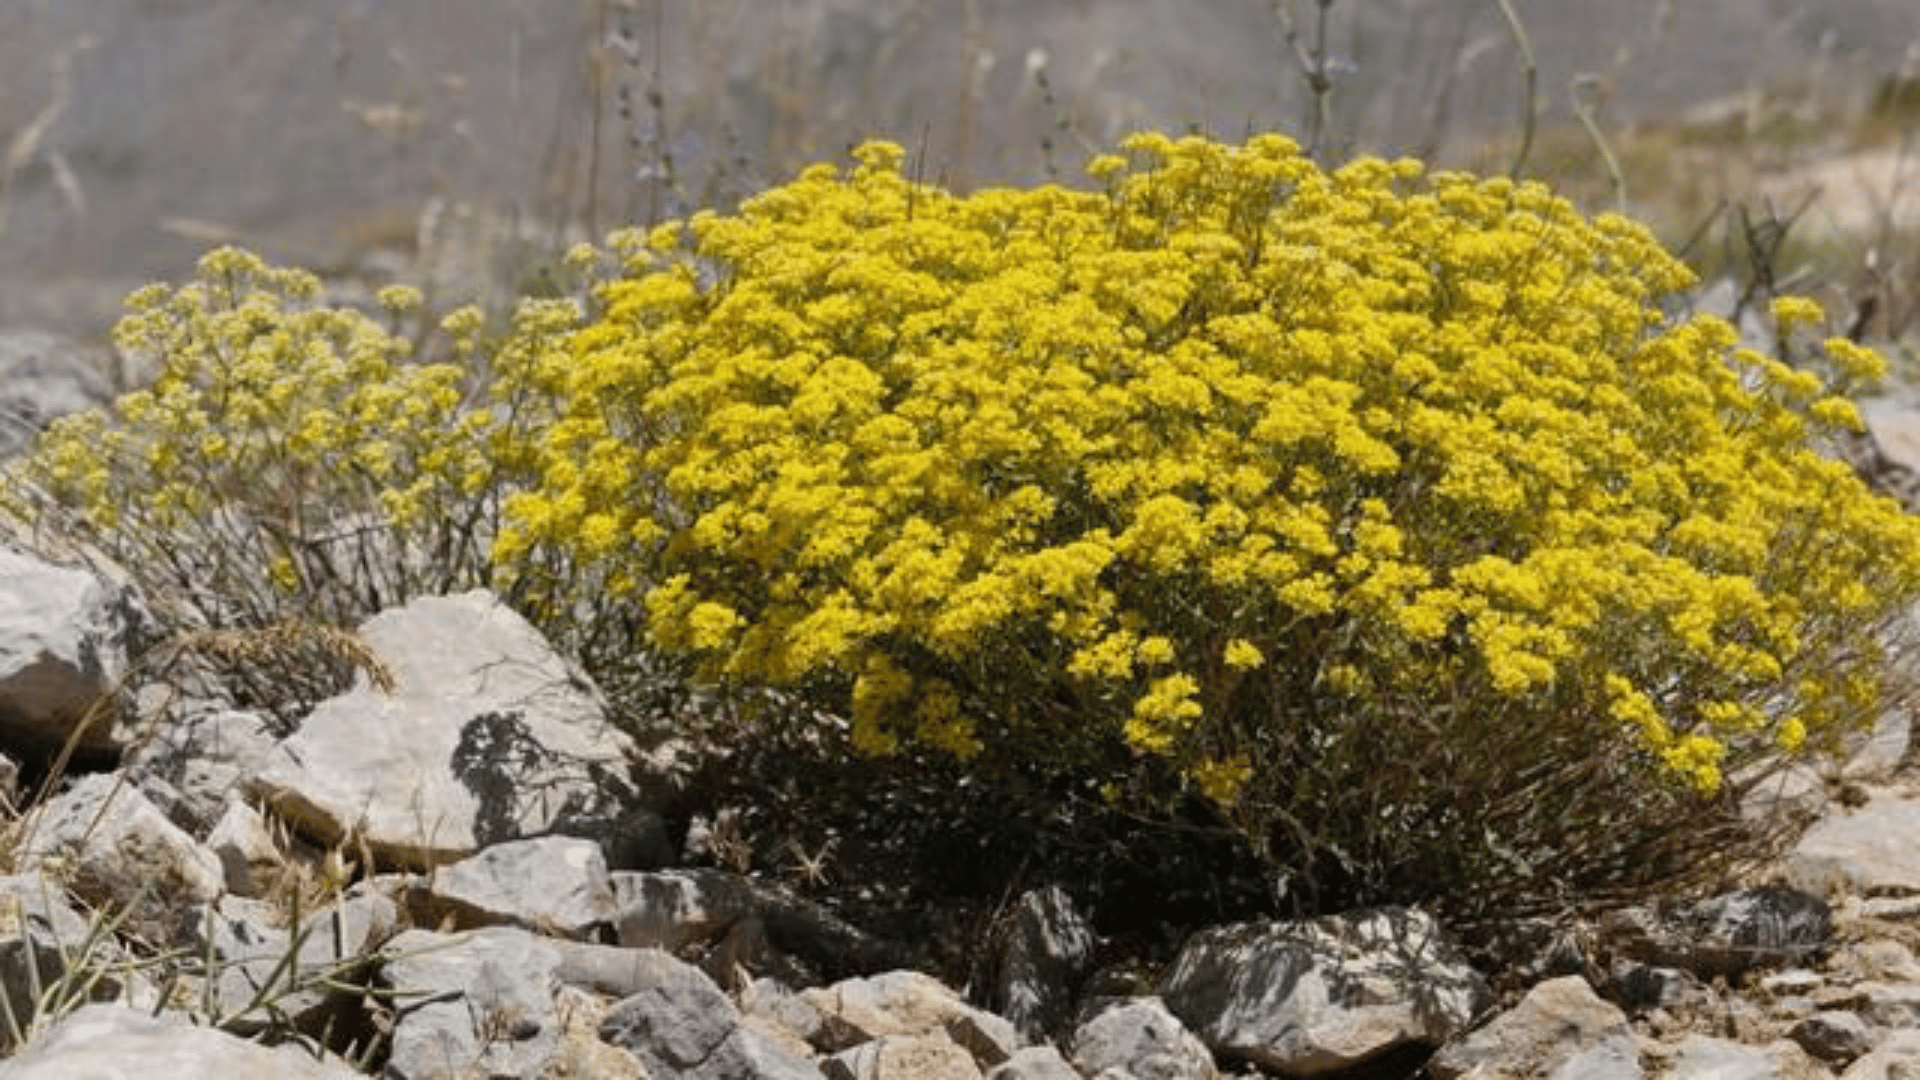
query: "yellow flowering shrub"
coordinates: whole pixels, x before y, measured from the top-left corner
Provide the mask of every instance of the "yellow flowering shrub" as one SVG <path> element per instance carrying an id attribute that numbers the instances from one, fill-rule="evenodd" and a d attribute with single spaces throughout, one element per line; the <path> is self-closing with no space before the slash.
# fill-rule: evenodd
<path id="1" fill-rule="evenodd" d="M 679 695 L 675 666 L 632 646 L 643 627 L 599 586 L 596 569 L 610 549 L 591 527 L 578 537 L 597 566 L 578 566 L 567 553 L 550 549 L 516 558 L 510 581 L 496 571 L 494 549 L 506 496 L 540 481 L 545 440 L 564 438 L 568 427 L 530 373 L 561 362 L 580 323 L 582 304 L 571 298 L 522 300 L 500 328 L 474 306 L 455 310 L 428 329 L 416 290 L 394 285 L 377 293 L 378 314 L 326 302 L 317 276 L 270 265 L 246 251 L 223 247 L 204 256 L 187 284 L 146 286 L 130 295 L 114 343 L 151 379 L 106 407 L 57 419 L 0 486 L 0 507 L 14 539 L 31 547 L 99 553 L 130 576 L 170 630 L 267 630 L 293 623 L 349 628 L 382 609 L 421 596 L 491 585 L 615 693 L 635 699 Z M 343 669 L 322 649 L 304 671 L 286 670 L 294 654 L 282 648 L 275 671 L 261 674 L 255 701 L 290 719 L 316 694 L 332 693 Z M 598 252 L 583 248 L 567 264 L 575 277 L 605 276 Z M 430 361 L 413 356 L 422 339 L 444 356 Z M 634 569 L 621 566 L 612 581 L 623 589 Z"/>
<path id="2" fill-rule="evenodd" d="M 819 165 L 726 216 L 708 212 L 625 241 L 626 272 L 600 290 L 598 317 L 530 377 L 565 403 L 543 446 L 541 486 L 511 501 L 501 564 L 561 549 L 646 615 L 653 643 L 698 658 L 706 676 L 793 687 L 850 716 L 856 745 L 875 754 L 932 746 L 988 768 L 1020 761 L 1107 771 L 1109 798 L 1186 791 L 1275 852 L 1353 879 L 1389 865 L 1445 873 L 1542 872 L 1539 822 L 1692 815 L 1748 763 L 1853 725 L 1868 713 L 1887 642 L 1876 633 L 1920 586 L 1920 526 L 1821 450 L 1828 436 L 1860 422 L 1845 394 L 1881 360 L 1845 340 L 1815 341 L 1813 301 L 1786 299 L 1775 314 L 1792 358 L 1755 352 L 1720 318 L 1669 319 L 1658 305 L 1692 282 L 1639 225 L 1612 214 L 1588 220 L 1542 187 L 1365 159 L 1325 172 L 1277 134 L 1234 145 L 1142 134 L 1089 165 L 1098 190 L 988 190 L 960 196 L 903 176 L 900 147 L 865 144 L 849 170 Z M 1612 860 L 1632 863 L 1641 835 L 1625 827 Z"/>
<path id="3" fill-rule="evenodd" d="M 1920 592 L 1920 526 L 1824 451 L 1861 420 L 1847 394 L 1882 362 L 1851 341 L 1820 340 L 1818 304 L 1784 297 L 1772 311 L 1778 356 L 1748 347 L 1725 321 L 1663 312 L 1689 277 L 1638 225 L 1613 215 L 1589 220 L 1541 187 L 1367 159 L 1325 172 L 1279 135 L 1233 145 L 1144 134 L 1089 164 L 1095 188 L 948 192 L 907 178 L 899 147 L 864 145 L 851 169 L 818 166 L 726 215 L 708 213 L 569 256 L 572 269 L 602 280 L 586 320 L 572 300 L 527 301 L 498 341 L 470 309 L 442 323 L 450 361 L 418 362 L 399 326 L 418 296 L 383 292 L 390 322 L 319 302 L 317 280 L 227 248 L 207 255 L 194 282 L 136 292 L 116 338 L 159 374 L 107 410 L 58 421 L 13 479 L 15 511 L 60 508 L 171 612 L 207 628 L 262 626 L 290 616 L 346 624 L 411 595 L 492 583 L 608 684 L 652 649 L 688 660 L 707 681 L 776 687 L 850 721 L 853 745 L 872 755 L 938 751 L 983 776 L 1060 776 L 1127 812 L 1210 818 L 1312 895 L 1364 901 L 1498 878 L 1520 892 L 1556 881 L 1619 882 L 1670 870 L 1720 843 L 1724 810 L 1769 757 L 1828 742 L 1874 713 L 1898 615 Z"/>
<path id="4" fill-rule="evenodd" d="M 9 484 L 10 504 L 17 514 L 57 515 L 132 575 L 168 621 L 183 629 L 256 629 L 289 619 L 350 626 L 383 607 L 422 594 L 476 586 L 492 579 L 491 548 L 501 491 L 528 454 L 514 452 L 537 409 L 509 422 L 514 401 L 492 400 L 469 364 L 413 362 L 410 342 L 397 331 L 421 303 L 417 292 L 396 286 L 377 295 L 387 319 L 321 302 L 319 279 L 302 271 L 273 267 L 243 251 L 223 247 L 200 260 L 197 279 L 177 287 L 156 284 L 134 292 L 114 333 L 117 346 L 154 372 L 151 382 L 104 408 L 53 422 Z M 562 313 L 526 307 L 512 343 L 495 361 L 530 363 L 539 341 L 560 342 L 575 323 L 570 303 Z M 461 355 L 475 352 L 482 320 L 476 310 L 451 315 L 444 329 Z"/>

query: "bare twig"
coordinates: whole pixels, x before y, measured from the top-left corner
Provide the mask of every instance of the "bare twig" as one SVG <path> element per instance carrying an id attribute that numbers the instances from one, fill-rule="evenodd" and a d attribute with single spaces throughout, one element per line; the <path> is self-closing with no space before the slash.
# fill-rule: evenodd
<path id="1" fill-rule="evenodd" d="M 1336 0 L 1315 0 L 1317 14 L 1312 44 L 1306 43 L 1295 20 L 1288 0 L 1273 0 L 1272 9 L 1279 24 L 1282 40 L 1294 56 L 1311 95 L 1313 104 L 1305 145 L 1306 153 L 1325 164 L 1325 139 L 1332 120 L 1332 83 L 1328 61 L 1327 34 L 1330 10 Z"/>
<path id="2" fill-rule="evenodd" d="M 1756 305 L 1769 302 L 1791 283 L 1780 275 L 1779 265 L 1789 233 L 1818 197 L 1819 191 L 1807 192 L 1789 214 L 1782 216 L 1768 201 L 1764 217 L 1759 219 L 1743 204 L 1737 212 L 1743 260 L 1749 272 L 1731 315 L 1736 324 L 1745 312 Z"/>
<path id="3" fill-rule="evenodd" d="M 1055 155 L 1057 148 L 1056 136 L 1072 137 L 1083 152 L 1092 153 L 1097 147 L 1080 130 L 1074 113 L 1057 98 L 1048 71 L 1050 56 L 1045 50 L 1037 47 L 1028 51 L 1026 59 L 1027 70 L 1040 94 L 1049 118 L 1048 128 L 1041 136 L 1044 170 L 1049 179 L 1058 179 L 1059 170 Z"/>
<path id="4" fill-rule="evenodd" d="M 796 839 L 789 838 L 786 843 L 787 850 L 794 860 L 787 868 L 788 873 L 801 883 L 811 886 L 826 884 L 830 876 L 827 865 L 836 845 L 836 838 L 828 837 L 816 851 L 811 853 Z"/>
<path id="5" fill-rule="evenodd" d="M 1577 117 L 1603 158 L 1615 198 L 1616 210 L 1626 212 L 1627 192 L 1625 178 L 1619 161 L 1609 141 L 1599 127 L 1597 116 L 1599 103 L 1600 79 L 1592 74 L 1584 73 L 1575 76 L 1569 86 L 1570 97 Z"/>
<path id="6" fill-rule="evenodd" d="M 1535 135 L 1538 96 L 1537 91 L 1538 67 L 1528 33 L 1510 0 L 1495 0 L 1496 5 L 1504 16 L 1521 57 L 1523 68 L 1523 87 L 1520 113 L 1522 126 L 1520 142 L 1509 170 L 1510 178 L 1519 179 L 1530 154 Z"/>

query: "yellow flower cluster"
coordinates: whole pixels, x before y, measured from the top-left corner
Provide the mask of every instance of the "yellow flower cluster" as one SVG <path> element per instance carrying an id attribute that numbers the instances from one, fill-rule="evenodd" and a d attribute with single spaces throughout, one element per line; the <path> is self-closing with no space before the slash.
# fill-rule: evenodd
<path id="1" fill-rule="evenodd" d="M 600 316 L 528 376 L 566 404 L 543 444 L 541 487 L 514 500 L 500 553 L 507 564 L 545 548 L 566 551 L 646 610 L 656 644 L 703 657 L 709 674 L 813 688 L 852 713 L 859 745 L 880 752 L 917 740 L 965 754 L 1032 730 L 1110 738 L 1183 771 L 1194 789 L 1225 806 L 1254 786 L 1285 786 L 1274 755 L 1312 751 L 1315 726 L 1378 701 L 1423 703 L 1440 738 L 1450 717 L 1481 711 L 1529 724 L 1613 724 L 1651 761 L 1710 793 L 1731 764 L 1859 718 L 1852 686 L 1877 671 L 1875 626 L 1920 591 L 1920 526 L 1820 452 L 1820 440 L 1859 421 L 1840 389 L 1874 373 L 1879 358 L 1845 341 L 1811 341 L 1818 305 L 1783 300 L 1775 316 L 1825 373 L 1744 347 L 1722 319 L 1668 320 L 1658 304 L 1691 280 L 1640 226 L 1612 214 L 1588 220 L 1542 187 L 1365 159 L 1325 172 L 1278 134 L 1235 145 L 1141 134 L 1089 166 L 1099 190 L 988 190 L 961 197 L 903 176 L 900 147 L 868 143 L 848 171 L 820 165 L 741 206 L 622 240 L 624 274 L 602 288 Z"/>
<path id="2" fill-rule="evenodd" d="M 217 626 L 263 625 L 288 616 L 354 623 L 379 607 L 414 594 L 483 582 L 492 574 L 487 540 L 501 471 L 490 442 L 502 429 L 489 409 L 473 407 L 473 378 L 458 364 L 409 362 L 410 343 L 372 315 L 319 303 L 319 280 L 305 272 L 271 267 L 247 252 L 223 247 L 200 260 L 197 279 L 176 288 L 156 284 L 134 292 L 114 337 L 119 348 L 156 371 L 151 385 L 120 397 L 111 408 L 62 418 L 45 433 L 20 477 L 78 513 L 96 543 L 185 618 Z M 393 286 L 376 298 L 394 325 L 420 305 L 417 292 Z M 448 322 L 456 339 L 477 333 L 477 313 L 465 311 Z"/>

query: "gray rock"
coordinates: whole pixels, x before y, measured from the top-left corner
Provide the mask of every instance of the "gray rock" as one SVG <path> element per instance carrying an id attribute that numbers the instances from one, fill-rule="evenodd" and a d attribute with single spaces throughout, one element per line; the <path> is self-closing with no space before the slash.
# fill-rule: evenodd
<path id="1" fill-rule="evenodd" d="M 282 875 L 286 863 L 265 818 L 250 806 L 236 799 L 215 823 L 205 840 L 205 847 L 220 861 L 227 890 L 236 896 L 258 898 Z"/>
<path id="2" fill-rule="evenodd" d="M 189 915 L 187 929 L 179 936 L 194 956 L 211 959 L 211 970 L 198 972 L 201 979 L 212 981 L 211 992 L 200 997 L 209 1003 L 209 1018 L 217 1023 L 253 1010 L 282 992 L 292 993 L 296 976 L 290 969 L 283 978 L 279 962 L 294 952 L 293 935 L 277 921 L 275 907 L 263 901 L 237 897 L 226 897 Z M 253 1034 L 243 1029 L 235 1034 Z M 296 1013 L 305 1005 L 295 1005 Z"/>
<path id="3" fill-rule="evenodd" d="M 1492 1000 L 1488 986 L 1430 916 L 1416 910 L 1384 908 L 1296 923 L 1247 924 L 1203 930 L 1184 945 L 1160 988 L 1167 1005 L 1216 1053 L 1294 1075 L 1311 1076 L 1346 1068 L 1410 1044 L 1441 1045 L 1466 1027 Z"/>
<path id="4" fill-rule="evenodd" d="M 212 1028 L 192 1024 L 183 1019 L 157 1017 L 145 1010 L 110 1004 L 90 1004 L 70 1014 L 19 1055 L 0 1065 L 0 1075 L 9 1080 L 99 1080 L 110 1077 L 272 1077 L 278 1080 L 357 1080 L 363 1075 L 336 1058 L 321 1060 L 293 1047 L 271 1049 Z"/>
<path id="5" fill-rule="evenodd" d="M 966 1048 L 983 1069 L 1007 1060 L 1022 1043 L 1009 1021 L 967 1004 L 957 993 L 930 976 L 914 971 L 900 970 L 869 977 L 843 980 L 830 986 L 803 991 L 801 997 L 820 1012 L 823 1020 L 815 1044 L 828 1051 L 839 1051 L 891 1035 L 917 1036 L 937 1033 Z"/>
<path id="6" fill-rule="evenodd" d="M 979 1010 L 974 1010 L 950 1020 L 944 1027 L 946 1037 L 969 1053 L 981 1069 L 991 1068 L 1006 1061 L 1016 1049 L 1026 1044 L 1009 1022 L 999 1015 Z"/>
<path id="7" fill-rule="evenodd" d="M 1837 1010 L 1823 1010 L 1799 1021 L 1787 1032 L 1788 1036 L 1812 1056 L 1823 1061 L 1844 1066 L 1872 1050 L 1874 1033 L 1870 1025 L 1855 1012 Z"/>
<path id="8" fill-rule="evenodd" d="M 1796 761 L 1784 763 L 1769 763 L 1765 777 L 1740 778 L 1738 785 L 1744 792 L 1740 807 L 1742 816 L 1749 823 L 1764 824 L 1786 820 L 1810 821 L 1826 809 L 1830 802 L 1825 777 L 1812 761 Z"/>
<path id="9" fill-rule="evenodd" d="M 1756 985 L 1762 993 L 1772 998 L 1799 997 L 1815 991 L 1827 984 L 1827 977 L 1818 972 L 1802 968 L 1794 968 L 1768 974 L 1760 978 Z"/>
<path id="10" fill-rule="evenodd" d="M 1072 1065 L 1087 1076 L 1106 1075 L 1108 1071 L 1137 1080 L 1213 1080 L 1219 1075 L 1211 1051 L 1157 998 L 1149 997 L 1111 1003 L 1077 1028 L 1072 1038 Z"/>
<path id="11" fill-rule="evenodd" d="M 556 993 L 556 1005 L 562 1024 L 560 1053 L 541 1075 L 540 1080 L 656 1080 L 630 1052 L 600 1040 L 599 1030 L 611 1003 L 600 995 L 563 985 Z"/>
<path id="12" fill-rule="evenodd" d="M 200 836 L 209 830 L 212 823 L 203 822 L 195 816 L 194 809 L 182 793 L 165 780 L 155 776 L 136 777 L 130 769 L 117 770 L 131 786 L 136 788 L 170 822 L 192 835 Z"/>
<path id="13" fill-rule="evenodd" d="M 984 1080 L 1082 1080 L 1081 1076 L 1063 1056 L 1052 1045 L 1038 1045 L 1023 1048 L 1017 1051 L 1006 1061 L 988 1071 Z"/>
<path id="14" fill-rule="evenodd" d="M 270 719 L 257 712 L 231 709 L 213 703 L 197 702 L 181 706 L 156 706 L 141 722 L 150 735 L 132 746 L 122 761 L 129 774 L 153 797 L 156 785 L 165 784 L 174 794 L 167 808 L 169 815 L 190 832 L 203 833 L 213 826 L 252 778 L 262 771 L 279 743 Z"/>
<path id="15" fill-rule="evenodd" d="M 822 1073 L 812 1062 L 790 1052 L 753 1027 L 742 1024 L 738 1010 L 713 981 L 696 968 L 655 949 L 633 950 L 635 976 L 642 988 L 614 1005 L 600 1026 L 600 1038 L 636 1056 L 651 1076 L 693 1080 L 822 1080 Z"/>
<path id="16" fill-rule="evenodd" d="M 1817 896 L 1843 892 L 1858 895 L 1920 893 L 1920 801 L 1882 792 L 1857 810 L 1833 812 L 1812 825 L 1784 859 L 1781 872 L 1787 884 Z"/>
<path id="17" fill-rule="evenodd" d="M 1855 1061 L 1841 1075 L 1840 1080 L 1911 1080 L 1920 1074 L 1920 1030 L 1898 1030 L 1890 1033 L 1869 1053 Z"/>
<path id="18" fill-rule="evenodd" d="M 359 634 L 395 679 L 391 694 L 365 684 L 323 703 L 277 748 L 253 786 L 272 809 L 326 846 L 350 836 L 367 847 L 382 865 L 434 866 L 461 859 L 492 843 L 550 833 L 597 834 L 624 811 L 633 794 L 626 773 L 632 742 L 608 723 L 598 693 L 522 619 L 485 591 L 423 599 L 368 619 Z"/>
<path id="19" fill-rule="evenodd" d="M 1880 1027 L 1890 1029 L 1920 1028 L 1920 984 L 1867 982 L 1856 985 L 1852 989 L 1855 1000 L 1859 1002 L 1857 1009 L 1866 1020 Z"/>
<path id="20" fill-rule="evenodd" d="M 650 872 L 612 872 L 611 881 L 617 911 L 615 925 L 618 943 L 631 948 L 657 948 L 676 953 L 690 945 L 711 940 L 739 920 L 759 914 L 764 904 L 749 882 L 738 875 L 710 869 L 687 869 Z"/>
<path id="21" fill-rule="evenodd" d="M 1920 959 L 1901 941 L 1883 938 L 1868 938 L 1840 947 L 1834 951 L 1829 967 L 1849 977 L 1849 981 L 1880 981 L 1920 983 Z M 1911 920 L 1920 914 L 1920 906 L 1915 905 L 1916 898 L 1873 898 L 1854 905 L 1854 915 L 1870 919 L 1884 919 L 1895 922 Z"/>
<path id="22" fill-rule="evenodd" d="M 1848 738 L 1849 755 L 1840 768 L 1840 777 L 1845 780 L 1866 783 L 1884 783 L 1892 779 L 1906 759 L 1911 745 L 1911 716 L 1906 708 L 1883 709 L 1871 731 Z"/>
<path id="23" fill-rule="evenodd" d="M 817 1007 L 800 994 L 774 979 L 762 978 L 753 981 L 741 996 L 741 1007 L 749 1015 L 791 1032 L 810 1045 L 825 1045 L 825 1018 Z"/>
<path id="24" fill-rule="evenodd" d="M 776 886 L 718 869 L 686 869 L 651 872 L 615 872 L 611 875 L 617 911 L 615 926 L 618 942 L 629 947 L 657 947 L 679 954 L 695 946 L 705 951 L 707 974 L 739 990 L 756 975 L 771 974 L 792 985 L 809 985 L 854 974 L 882 971 L 900 965 L 903 951 L 848 924 L 823 907 L 797 897 Z"/>
<path id="25" fill-rule="evenodd" d="M 1704 979 L 1720 976 L 1736 978 L 1756 968 L 1789 966 L 1802 963 L 1820 954 L 1831 943 L 1832 919 L 1828 904 L 1817 895 L 1775 885 L 1734 890 L 1692 906 L 1685 917 L 1693 932 L 1688 970 Z"/>
<path id="26" fill-rule="evenodd" d="M 129 703 L 120 685 L 132 655 L 141 648 L 151 620 L 128 590 L 88 570 L 59 567 L 10 550 L 0 549 L 0 748 L 26 757 L 51 756 L 72 741 L 81 760 L 118 754 L 127 735 L 118 724 Z"/>
<path id="27" fill-rule="evenodd" d="M 1697 1005 L 1709 999 L 1710 991 L 1692 974 L 1682 969 L 1656 966 L 1619 958 L 1611 965 L 1610 996 L 1622 1007 L 1637 1014 L 1657 1008 L 1671 1010 Z"/>
<path id="28" fill-rule="evenodd" d="M 1093 931 L 1065 891 L 1056 885 L 1026 893 L 1017 902 L 992 990 L 992 1005 L 1029 1041 L 1037 1041 L 1061 1033 L 1071 1017 L 1076 986 L 1084 977 L 1097 943 Z"/>
<path id="29" fill-rule="evenodd" d="M 1897 392 L 1892 394 L 1877 394 L 1863 398 L 1859 403 L 1859 411 L 1886 465 L 1910 475 L 1920 471 L 1920 410 L 1916 410 L 1911 392 Z"/>
<path id="30" fill-rule="evenodd" d="M 516 925 L 549 935 L 584 940 L 596 929 L 611 922 L 615 910 L 612 890 L 600 846 L 593 841 L 567 837 L 543 837 L 498 843 L 430 874 L 417 902 L 422 925 L 437 925 L 451 917 L 459 930 L 491 925 Z"/>
<path id="31" fill-rule="evenodd" d="M 1764 1049 L 1744 1045 L 1730 1040 L 1691 1033 L 1677 1045 L 1667 1075 L 1672 1080 L 1783 1080 L 1784 1075 L 1775 1056 Z"/>
<path id="32" fill-rule="evenodd" d="M 981 1072 L 970 1054 L 950 1040 L 938 1035 L 887 1035 L 831 1056 L 821 1061 L 821 1070 L 828 1080 L 981 1080 Z"/>
<path id="33" fill-rule="evenodd" d="M 18 864 L 56 869 L 77 896 L 97 908 L 126 915 L 126 931 L 160 944 L 173 941 L 178 928 L 176 914 L 181 906 L 213 902 L 226 887 L 220 861 L 174 824 L 139 791 L 117 774 L 84 775 L 27 817 Z"/>
<path id="34" fill-rule="evenodd" d="M 1588 929 L 1569 920 L 1537 916 L 1492 919 L 1483 929 L 1481 947 L 1491 966 L 1508 974 L 1521 985 L 1530 985 L 1566 975 L 1583 975 L 1597 982 L 1600 977 Z"/>
<path id="35" fill-rule="evenodd" d="M 1517 1005 L 1471 1033 L 1443 1047 L 1428 1063 L 1428 1071 L 1438 1080 L 1546 1077 L 1586 1080 L 1638 1080 L 1643 1075 L 1632 1030 L 1623 1011 L 1599 997 L 1581 976 L 1564 976 L 1535 985 Z"/>
<path id="36" fill-rule="evenodd" d="M 554 971 L 561 959 L 553 944 L 521 930 L 502 927 L 449 936 L 415 929 L 403 932 L 388 942 L 378 979 L 397 994 L 387 1074 L 393 1080 L 437 1080 L 450 1076 L 536 1076 L 562 1053 L 561 1022 L 556 1009 Z"/>
<path id="37" fill-rule="evenodd" d="M 111 397 L 105 373 L 111 360 L 107 350 L 42 330 L 11 328 L 0 330 L 0 457 L 26 450 L 51 420 L 103 404 Z"/>
<path id="38" fill-rule="evenodd" d="M 365 969 L 375 964 L 375 951 L 400 930 L 399 907 L 383 893 L 361 888 L 303 920 L 297 933 L 282 925 L 284 918 L 278 905 L 237 897 L 223 898 L 218 905 L 202 910 L 185 935 L 195 957 L 209 956 L 213 961 L 213 1018 L 237 1034 L 253 1034 L 284 1022 L 303 1034 L 319 1037 L 331 1018 L 336 996 L 330 983 L 356 984 Z"/>
<path id="39" fill-rule="evenodd" d="M 1609 951 L 1652 966 L 1680 968 L 1704 980 L 1719 978 L 1738 979 L 1754 969 L 1802 963 L 1823 951 L 1829 943 L 1833 921 L 1827 903 L 1818 897 L 1793 888 L 1770 886 L 1738 889 L 1700 902 L 1665 906 L 1658 911 L 1647 907 L 1630 907 L 1609 912 L 1601 919 L 1600 934 Z"/>

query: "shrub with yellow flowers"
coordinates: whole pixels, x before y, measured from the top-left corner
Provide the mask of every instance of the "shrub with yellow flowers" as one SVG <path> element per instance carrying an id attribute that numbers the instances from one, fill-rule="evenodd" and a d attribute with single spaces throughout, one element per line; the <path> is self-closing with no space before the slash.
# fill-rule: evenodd
<path id="1" fill-rule="evenodd" d="M 322 301 L 320 280 L 306 272 L 270 266 L 249 253 L 226 247 L 203 256 L 195 280 L 179 286 L 152 285 L 132 293 L 114 342 L 137 365 L 151 369 L 152 381 L 101 409 L 57 419 L 8 481 L 8 509 L 50 530 L 81 537 L 131 575 L 171 630 L 256 630 L 294 622 L 349 628 L 381 608 L 419 595 L 484 585 L 492 579 L 491 546 L 502 492 L 526 475 L 528 428 L 542 415 L 532 402 L 512 397 L 515 382 L 490 377 L 562 342 L 576 320 L 571 302 L 528 302 L 508 343 L 478 364 L 483 318 L 474 308 L 453 313 L 443 327 L 456 355 L 447 362 L 413 362 L 411 342 L 399 331 L 421 302 L 414 290 L 392 286 L 376 296 L 386 319 Z"/>
<path id="2" fill-rule="evenodd" d="M 1750 349 L 1724 320 L 1662 313 L 1691 276 L 1639 226 L 1615 214 L 1588 219 L 1540 186 L 1366 158 L 1325 172 L 1278 134 L 1235 145 L 1141 134 L 1088 166 L 1095 186 L 951 193 L 903 175 L 901 148 L 870 142 L 846 171 L 822 164 L 740 206 L 624 238 L 627 271 L 602 287 L 597 318 L 527 376 L 564 404 L 544 438 L 540 487 L 513 497 L 496 555 L 506 572 L 533 553 L 561 551 L 646 615 L 654 644 L 698 659 L 706 678 L 781 686 L 850 718 L 855 745 L 874 756 L 939 749 L 982 771 L 1037 767 L 1094 782 L 1112 804 L 1212 815 L 1303 888 L 1365 900 L 1496 879 L 1512 890 L 1639 880 L 1721 848 L 1728 808 L 1758 764 L 1869 717 L 1886 674 L 1890 620 L 1920 592 L 1920 526 L 1822 449 L 1860 420 L 1846 394 L 1882 361 L 1848 340 L 1817 341 L 1818 305 L 1786 298 L 1773 311 L 1786 356 Z"/>

